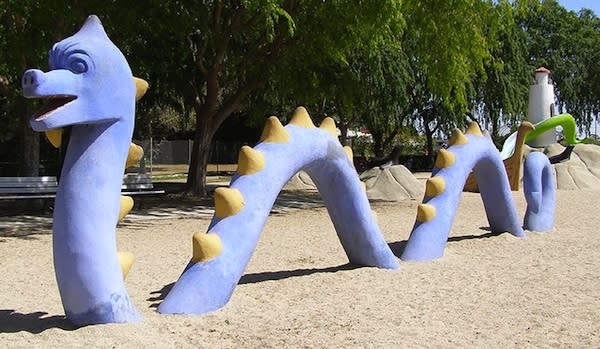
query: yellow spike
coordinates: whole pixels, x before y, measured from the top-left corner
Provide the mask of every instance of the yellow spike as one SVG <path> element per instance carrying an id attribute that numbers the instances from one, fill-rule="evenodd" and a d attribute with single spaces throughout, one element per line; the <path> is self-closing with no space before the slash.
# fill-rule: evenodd
<path id="1" fill-rule="evenodd" d="M 480 128 L 477 122 L 473 121 L 474 122 L 471 122 L 466 131 L 467 134 L 470 134 L 476 136 L 482 136 L 482 133 Z"/>
<path id="2" fill-rule="evenodd" d="M 313 128 L 315 127 L 312 120 L 309 115 L 307 111 L 304 107 L 298 107 L 295 111 L 289 124 L 301 127 L 308 128 Z"/>
<path id="3" fill-rule="evenodd" d="M 238 174 L 243 175 L 249 175 L 258 172 L 262 170 L 265 164 L 265 157 L 261 152 L 250 147 L 245 145 L 240 150 L 238 160 L 238 165 L 237 170 Z"/>
<path id="4" fill-rule="evenodd" d="M 125 279 L 132 265 L 134 260 L 134 256 L 133 253 L 129 252 L 117 252 L 118 261 L 120 265 L 122 273 L 123 279 Z"/>
<path id="5" fill-rule="evenodd" d="M 125 168 L 127 168 L 138 165 L 140 161 L 143 156 L 144 152 L 142 147 L 133 143 L 131 143 L 129 149 L 127 158 Z"/>
<path id="6" fill-rule="evenodd" d="M 366 192 L 367 190 L 366 183 L 362 181 L 360 181 L 360 185 L 363 191 Z"/>
<path id="7" fill-rule="evenodd" d="M 348 146 L 344 146 L 343 148 L 348 158 L 352 163 L 353 161 L 353 152 L 352 148 Z"/>
<path id="8" fill-rule="evenodd" d="M 333 137 L 337 139 L 337 132 L 335 122 L 331 117 L 326 117 L 322 122 L 319 127 L 319 128 L 324 130 L 330 133 Z"/>
<path id="9" fill-rule="evenodd" d="M 439 195 L 444 192 L 446 184 L 444 178 L 440 176 L 436 176 L 429 178 L 426 183 L 426 187 L 425 194 L 428 197 L 434 197 Z"/>
<path id="10" fill-rule="evenodd" d="M 450 138 L 449 143 L 450 146 L 455 145 L 460 145 L 468 143 L 468 138 L 457 128 L 455 128 Z"/>
<path id="11" fill-rule="evenodd" d="M 440 168 L 445 168 L 451 166 L 455 163 L 455 158 L 456 158 L 455 154 L 445 149 L 441 149 L 439 152 L 435 162 L 435 167 Z"/>
<path id="12" fill-rule="evenodd" d="M 122 196 L 124 195 L 120 196 L 120 208 L 118 221 L 121 221 L 132 209 L 134 205 L 134 201 L 132 197 L 128 196 Z"/>
<path id="13" fill-rule="evenodd" d="M 260 139 L 261 142 L 274 143 L 285 143 L 289 141 L 289 133 L 285 129 L 277 117 L 271 115 L 267 120 Z"/>
<path id="14" fill-rule="evenodd" d="M 417 213 L 416 220 L 419 222 L 427 222 L 432 220 L 436 215 L 436 210 L 434 206 L 429 204 L 419 204 L 417 208 Z"/>
<path id="15" fill-rule="evenodd" d="M 372 210 L 371 211 L 373 216 L 376 222 L 378 223 L 378 216 L 376 212 Z"/>
<path id="16" fill-rule="evenodd" d="M 228 217 L 236 214 L 240 212 L 245 205 L 243 195 L 238 189 L 221 187 L 216 189 L 214 193 L 215 211 L 215 215 L 220 219 Z"/>
<path id="17" fill-rule="evenodd" d="M 52 129 L 45 131 L 45 133 L 46 137 L 53 147 L 58 148 L 61 146 L 62 142 L 62 128 L 55 128 L 57 129 Z"/>
<path id="18" fill-rule="evenodd" d="M 136 87 L 136 91 L 135 100 L 136 102 L 144 96 L 147 91 L 149 87 L 149 83 L 144 80 L 140 78 L 134 77 L 133 78 Z"/>
<path id="19" fill-rule="evenodd" d="M 223 249 L 222 242 L 220 238 L 217 234 L 213 233 L 206 233 L 198 232 L 193 235 L 192 242 L 192 247 L 193 251 L 192 256 L 192 262 L 195 263 L 202 262 L 206 262 L 211 260 L 216 257 L 221 253 Z"/>

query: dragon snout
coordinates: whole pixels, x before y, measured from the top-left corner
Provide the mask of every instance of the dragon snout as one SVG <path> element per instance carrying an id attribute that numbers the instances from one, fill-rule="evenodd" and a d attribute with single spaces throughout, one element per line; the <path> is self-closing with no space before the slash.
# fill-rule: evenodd
<path id="1" fill-rule="evenodd" d="M 35 90 L 44 82 L 45 78 L 44 74 L 42 71 L 35 69 L 30 69 L 25 72 L 22 78 L 22 83 L 23 95 L 26 97 L 30 97 L 35 96 Z"/>

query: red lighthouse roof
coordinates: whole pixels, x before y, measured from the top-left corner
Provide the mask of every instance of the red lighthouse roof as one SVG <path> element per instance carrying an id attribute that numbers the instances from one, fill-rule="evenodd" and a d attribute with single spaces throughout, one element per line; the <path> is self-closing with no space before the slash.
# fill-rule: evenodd
<path id="1" fill-rule="evenodd" d="M 548 69 L 544 67 L 540 67 L 535 70 L 535 73 L 548 73 L 548 74 L 552 72 Z"/>

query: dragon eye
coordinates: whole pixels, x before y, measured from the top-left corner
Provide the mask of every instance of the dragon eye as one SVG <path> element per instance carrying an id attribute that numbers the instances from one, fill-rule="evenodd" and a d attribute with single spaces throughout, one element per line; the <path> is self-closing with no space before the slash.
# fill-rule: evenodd
<path id="1" fill-rule="evenodd" d="M 69 64 L 69 67 L 73 73 L 78 74 L 85 73 L 87 70 L 87 63 L 82 59 L 79 59 L 75 60 Z"/>
<path id="2" fill-rule="evenodd" d="M 81 59 L 75 59 L 69 63 L 69 69 L 74 72 L 74 73 L 79 74 L 87 72 L 88 68 L 87 63 L 85 60 Z"/>

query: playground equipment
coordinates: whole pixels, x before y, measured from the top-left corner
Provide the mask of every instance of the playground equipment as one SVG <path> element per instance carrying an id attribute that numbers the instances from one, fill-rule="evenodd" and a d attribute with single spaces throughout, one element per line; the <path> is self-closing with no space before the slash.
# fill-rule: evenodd
<path id="1" fill-rule="evenodd" d="M 543 153 L 537 152 L 533 152 L 527 156 L 524 166 L 523 183 L 523 188 L 527 203 L 527 207 L 524 219 L 524 229 L 532 231 L 548 231 L 553 229 L 555 210 L 556 185 L 553 171 L 549 160 Z"/>
<path id="2" fill-rule="evenodd" d="M 122 179 L 133 130 L 136 88 L 131 71 L 123 55 L 107 36 L 97 16 L 90 16 L 76 34 L 55 44 L 49 54 L 50 71 L 45 73 L 39 70 L 27 70 L 22 79 L 23 93 L 26 98 L 42 98 L 50 100 L 49 106 L 33 116 L 30 123 L 34 130 L 42 132 L 72 125 L 72 130 L 54 206 L 53 239 L 53 251 L 56 276 L 64 309 L 68 319 L 77 325 L 137 321 L 140 317 L 124 287 L 122 271 L 116 249 L 116 225 L 120 209 L 120 196 Z"/>
<path id="3" fill-rule="evenodd" d="M 524 236 L 512 198 L 510 186 L 504 166 L 492 141 L 483 135 L 476 123 L 472 123 L 464 134 L 457 128 L 451 138 L 449 148 L 440 150 L 431 177 L 426 183 L 426 191 L 423 204 L 419 205 L 415 224 L 402 256 L 403 260 L 421 261 L 435 259 L 441 257 L 444 249 L 461 194 L 463 186 L 469 174 L 473 169 L 480 190 L 486 213 L 492 232 L 507 231 L 518 237 Z"/>
<path id="4" fill-rule="evenodd" d="M 472 170 L 479 186 L 486 213 L 492 232 L 508 232 L 520 238 L 525 236 L 518 217 L 511 193 L 510 183 L 504 165 L 491 139 L 483 136 L 477 124 L 472 122 L 465 134 L 456 128 L 450 140 L 450 148 L 439 151 L 431 177 L 427 182 L 425 196 L 417 212 L 416 221 L 401 259 L 405 260 L 422 261 L 436 259 L 442 256 L 464 183 Z M 534 220 L 543 221 L 548 213 L 553 215 L 554 191 L 547 188 L 554 183 L 546 177 L 552 174 L 548 159 L 544 156 L 534 155 L 533 159 L 525 162 L 525 172 L 530 177 L 524 194 L 528 202 L 529 223 L 535 230 L 552 226 L 553 219 L 549 224 L 543 226 Z M 552 205 L 552 210 L 540 209 L 545 205 Z M 535 176 L 543 175 L 543 179 L 538 182 Z"/>
<path id="5" fill-rule="evenodd" d="M 514 152 L 512 152 L 510 156 L 502 159 L 509 182 L 510 187 L 512 191 L 518 191 L 519 189 L 520 174 L 523 161 L 524 146 L 523 147 L 527 134 L 534 130 L 534 126 L 525 120 L 519 127 L 518 131 L 514 133 L 516 139 L 515 144 L 516 144 Z M 476 178 L 474 173 L 472 172 L 467 179 L 464 186 L 464 191 L 473 192 L 479 192 L 479 189 Z"/>
<path id="6" fill-rule="evenodd" d="M 134 261 L 131 252 L 116 252 L 115 228 L 118 218 L 133 204 L 130 199 L 119 195 L 125 166 L 140 156 L 139 149 L 130 144 L 134 121 L 135 99 L 148 86 L 135 79 L 124 57 L 108 38 L 98 18 L 91 15 L 76 34 L 55 44 L 50 53 L 50 71 L 28 70 L 22 79 L 24 97 L 49 99 L 51 104 L 32 117 L 30 124 L 35 131 L 49 132 L 56 142 L 56 130 L 65 126 L 73 126 L 55 202 L 53 230 L 53 252 L 57 283 L 67 318 L 76 325 L 138 321 L 140 317 L 125 289 L 123 279 Z M 367 200 L 364 183 L 360 181 L 352 162 L 352 149 L 339 145 L 333 119 L 325 118 L 319 128 L 315 127 L 306 110 L 300 106 L 285 128 L 275 116 L 268 119 L 259 143 L 253 148 L 242 146 L 237 171 L 228 187 L 215 190 L 215 214 L 206 233 L 198 232 L 192 236 L 192 257 L 174 286 L 157 310 L 162 313 L 202 314 L 220 308 L 227 303 L 251 256 L 271 208 L 280 190 L 293 175 L 302 169 L 309 174 L 320 192 L 341 243 L 351 263 L 390 269 L 399 268 L 398 261 L 383 238 Z M 456 129 L 449 148 L 440 151 L 432 177 L 427 181 L 425 201 L 418 209 L 415 226 L 402 258 L 416 260 L 436 259 L 442 255 L 463 184 L 472 168 L 481 187 L 487 216 L 493 231 L 509 231 L 519 237 L 524 237 L 511 196 L 509 181 L 499 154 L 489 138 L 483 136 L 477 124 L 473 122 L 465 134 Z M 545 189 L 551 184 L 548 159 L 536 156 L 525 162 L 527 176 L 526 197 L 529 205 L 526 224 L 535 230 L 548 228 L 546 224 L 554 211 L 544 209 L 554 203 L 553 192 Z"/>
<path id="7" fill-rule="evenodd" d="M 215 214 L 206 233 L 196 233 L 193 238 L 193 256 L 177 282 L 157 310 L 162 313 L 202 314 L 222 307 L 227 303 L 250 258 L 275 199 L 283 186 L 298 171 L 303 170 L 310 175 L 320 192 L 343 247 L 351 263 L 395 270 L 399 266 L 397 260 L 382 237 L 369 205 L 364 189 L 352 164 L 352 150 L 348 147 L 342 147 L 336 137 L 334 120 L 326 117 L 319 129 L 315 127 L 305 109 L 301 107 L 296 110 L 290 123 L 284 127 L 275 116 L 268 119 L 259 144 L 254 149 L 246 146 L 241 149 L 237 172 L 232 179 L 229 188 L 220 188 L 215 191 Z M 295 154 L 291 158 L 285 154 Z"/>
<path id="8" fill-rule="evenodd" d="M 576 125 L 573 116 L 569 114 L 560 114 L 539 122 L 533 125 L 534 126 L 533 130 L 525 135 L 524 142 L 526 143 L 538 137 L 547 131 L 555 128 L 561 125 L 565 142 L 569 144 L 579 144 L 580 142 L 576 137 Z M 513 154 L 520 143 L 518 139 L 518 131 L 511 134 L 504 142 L 501 152 L 502 159 L 506 159 L 513 155 Z"/>
<path id="9" fill-rule="evenodd" d="M 544 120 L 534 125 L 526 121 L 522 123 L 518 130 L 510 135 L 504 142 L 500 155 L 504 163 L 512 191 L 518 191 L 519 189 L 521 166 L 523 162 L 523 154 L 524 150 L 523 145 L 529 141 L 535 139 L 547 131 L 555 128 L 561 126 L 563 130 L 563 135 L 566 142 L 571 145 L 581 143 L 576 137 L 576 126 L 573 116 L 569 114 L 560 114 Z M 476 180 L 473 174 L 468 177 L 463 191 L 475 192 L 479 192 Z M 567 147 L 564 153 L 555 156 L 550 160 L 550 164 L 568 159 L 573 149 L 572 147 Z"/>

